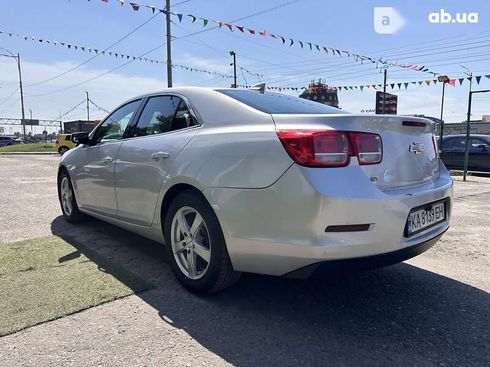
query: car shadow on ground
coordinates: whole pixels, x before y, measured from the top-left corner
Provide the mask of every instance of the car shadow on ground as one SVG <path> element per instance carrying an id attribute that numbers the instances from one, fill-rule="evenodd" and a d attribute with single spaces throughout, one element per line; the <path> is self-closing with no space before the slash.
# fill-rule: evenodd
<path id="1" fill-rule="evenodd" d="M 162 321 L 184 330 L 204 347 L 235 366 L 350 365 L 370 365 L 374 366 L 393 365 L 481 366 L 489 364 L 489 321 L 490 297 L 486 292 L 446 277 L 404 263 L 381 269 L 328 279 L 296 280 L 247 274 L 233 287 L 223 292 L 206 297 L 199 297 L 184 290 L 173 277 L 163 246 L 108 224 L 92 219 L 74 227 L 59 217 L 52 222 L 52 233 L 64 239 L 95 262 L 102 257 L 116 262 L 154 285 L 155 289 L 137 294 L 140 298 L 159 311 Z"/>

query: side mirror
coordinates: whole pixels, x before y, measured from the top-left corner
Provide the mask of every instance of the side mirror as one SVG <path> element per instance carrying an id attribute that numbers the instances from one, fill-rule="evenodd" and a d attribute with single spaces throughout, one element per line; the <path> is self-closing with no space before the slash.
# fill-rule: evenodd
<path id="1" fill-rule="evenodd" d="M 84 132 L 79 132 L 81 133 L 73 133 L 72 136 L 72 142 L 76 144 L 83 144 L 92 145 L 92 141 L 89 136 L 89 134 Z"/>

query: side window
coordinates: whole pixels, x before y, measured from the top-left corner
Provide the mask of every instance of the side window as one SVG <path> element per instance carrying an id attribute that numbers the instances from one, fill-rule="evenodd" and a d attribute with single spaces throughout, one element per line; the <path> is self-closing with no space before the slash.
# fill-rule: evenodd
<path id="1" fill-rule="evenodd" d="M 115 111 L 99 126 L 95 132 L 93 139 L 98 142 L 103 142 L 117 140 L 122 138 L 127 127 L 133 116 L 136 112 L 142 100 L 138 100 L 129 103 L 121 107 Z"/>
<path id="2" fill-rule="evenodd" d="M 483 147 L 487 149 L 489 148 L 489 144 L 485 141 L 481 139 L 477 138 L 472 138 L 470 142 L 470 147 L 475 148 L 483 148 Z"/>
<path id="3" fill-rule="evenodd" d="M 136 125 L 133 129 L 131 136 L 143 136 L 164 133 L 189 127 L 196 124 L 186 104 L 181 98 L 174 96 L 157 96 L 149 99 Z"/>
<path id="4" fill-rule="evenodd" d="M 71 135 L 66 135 L 65 140 L 67 141 L 71 141 Z"/>

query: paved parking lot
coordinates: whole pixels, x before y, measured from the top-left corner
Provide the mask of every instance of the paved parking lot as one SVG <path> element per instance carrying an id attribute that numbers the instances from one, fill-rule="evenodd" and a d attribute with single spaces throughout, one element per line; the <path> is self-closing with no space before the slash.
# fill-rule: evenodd
<path id="1" fill-rule="evenodd" d="M 490 364 L 489 315 L 490 268 L 488 239 L 490 231 L 490 179 L 472 177 L 465 183 L 456 178 L 452 227 L 435 247 L 418 257 L 399 265 L 337 279 L 300 281 L 247 274 L 230 290 L 203 299 L 187 293 L 175 280 L 160 245 L 96 220 L 73 226 L 62 220 L 57 200 L 55 180 L 57 157 L 33 156 L 0 156 L 0 243 L 54 234 L 81 248 L 89 248 L 105 258 L 116 261 L 154 285 L 154 289 L 121 299 L 13 334 L 0 339 L 0 364 L 4 366 L 36 365 L 103 366 L 150 366 L 154 365 L 199 366 L 291 366 L 300 364 L 316 366 L 336 365 L 355 366 L 485 366 Z"/>

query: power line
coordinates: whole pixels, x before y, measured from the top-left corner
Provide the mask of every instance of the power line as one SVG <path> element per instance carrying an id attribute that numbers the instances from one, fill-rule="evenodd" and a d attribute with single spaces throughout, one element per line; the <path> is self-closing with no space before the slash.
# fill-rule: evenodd
<path id="1" fill-rule="evenodd" d="M 27 85 L 26 87 L 36 86 L 54 80 L 71 72 L 75 70 L 88 63 L 99 56 L 101 54 L 97 54 L 92 57 L 77 65 L 64 72 L 44 80 Z M 160 11 L 147 20 L 112 44 L 103 50 L 106 51 L 110 49 L 127 38 L 148 23 L 160 14 Z"/>

